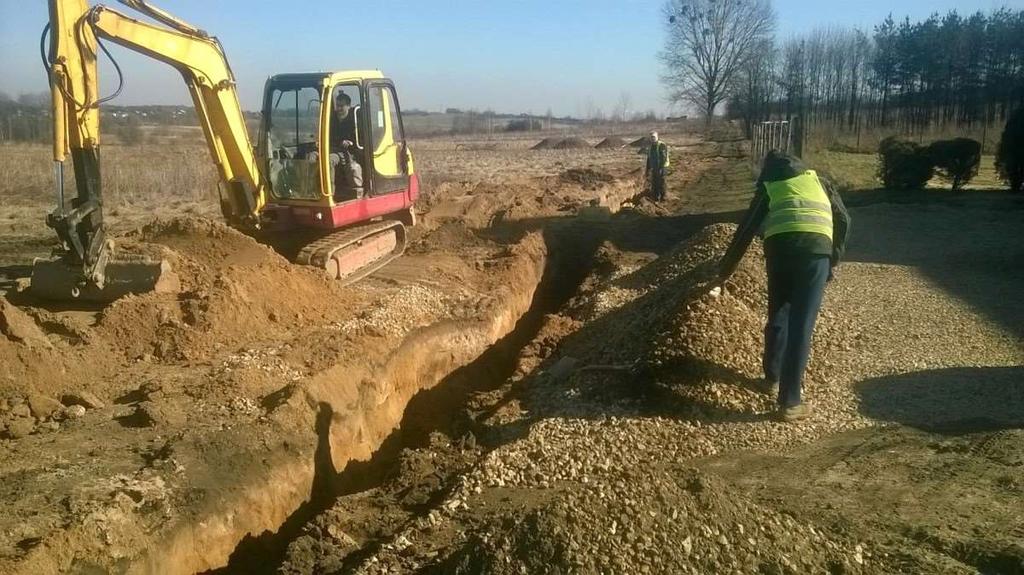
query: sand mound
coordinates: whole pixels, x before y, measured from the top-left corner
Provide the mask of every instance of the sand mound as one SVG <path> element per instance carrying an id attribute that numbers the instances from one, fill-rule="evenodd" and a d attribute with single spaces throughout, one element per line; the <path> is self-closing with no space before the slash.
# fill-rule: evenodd
<path id="1" fill-rule="evenodd" d="M 9 303 L 4 297 L 0 294 L 0 336 L 4 336 L 10 341 L 22 344 L 28 347 L 37 347 L 50 348 L 51 344 L 43 332 L 29 315 Z"/>
<path id="2" fill-rule="evenodd" d="M 553 146 L 553 149 L 561 150 L 572 149 L 588 149 L 592 147 L 586 140 L 578 137 L 570 137 L 562 140 Z"/>
<path id="3" fill-rule="evenodd" d="M 551 137 L 547 137 L 542 140 L 536 144 L 530 149 L 535 150 L 539 150 L 552 149 L 561 142 L 560 138 Z"/>
<path id="4" fill-rule="evenodd" d="M 187 290 L 208 282 L 211 274 L 232 265 L 254 265 L 264 263 L 286 263 L 285 259 L 268 247 L 261 244 L 251 237 L 220 222 L 198 217 L 182 217 L 170 219 L 158 219 L 125 236 L 129 250 L 150 252 L 161 248 L 160 256 L 168 259 Z"/>
<path id="5" fill-rule="evenodd" d="M 3 369 L 0 373 L 0 416 L 2 416 L 4 397 L 23 397 L 27 393 L 41 393 L 58 397 L 59 391 L 66 391 L 69 384 L 77 390 L 88 386 L 94 375 L 105 367 L 107 361 L 101 353 L 98 357 L 89 356 L 81 350 L 80 344 L 85 343 L 90 334 L 85 328 L 55 320 L 49 312 L 30 308 L 27 312 L 13 305 L 0 295 L 0 365 Z M 0 432 L 4 426 L 3 417 L 0 418 Z"/>
<path id="6" fill-rule="evenodd" d="M 616 137 L 607 137 L 596 145 L 595 148 L 600 149 L 616 149 L 621 148 L 627 145 L 625 141 L 620 138 Z"/>

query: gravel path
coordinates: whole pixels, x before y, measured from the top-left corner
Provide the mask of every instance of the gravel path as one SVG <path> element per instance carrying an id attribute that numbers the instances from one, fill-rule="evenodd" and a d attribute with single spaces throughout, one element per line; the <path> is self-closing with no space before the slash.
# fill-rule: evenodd
<path id="1" fill-rule="evenodd" d="M 838 280 L 828 287 L 804 392 L 815 411 L 809 421 L 792 426 L 774 420 L 771 401 L 748 388 L 758 375 L 763 315 L 763 268 L 756 249 L 747 257 L 735 283 L 721 298 L 702 294 L 701 285 L 728 238 L 727 228 L 717 227 L 644 267 L 608 248 L 581 296 L 549 324 L 575 328 L 539 369 L 518 383 L 512 399 L 485 423 L 495 445 L 469 471 L 455 478 L 439 504 L 414 520 L 352 570 L 359 573 L 428 572 L 457 573 L 584 572 L 883 572 L 904 567 L 884 548 L 875 548 L 847 533 L 828 531 L 764 506 L 695 469 L 703 459 L 742 450 L 782 453 L 842 432 L 904 423 L 926 429 L 985 429 L 1024 425 L 1024 399 L 1018 370 L 996 369 L 1024 365 L 1024 303 L 1009 297 L 1021 284 L 1019 235 L 1020 211 L 980 203 L 950 208 L 879 204 L 853 209 L 856 236 Z M 607 369 L 571 370 L 598 360 L 627 366 L 633 359 L 660 367 L 639 374 Z M 916 568 L 928 572 L 963 569 L 945 559 L 917 558 Z"/>

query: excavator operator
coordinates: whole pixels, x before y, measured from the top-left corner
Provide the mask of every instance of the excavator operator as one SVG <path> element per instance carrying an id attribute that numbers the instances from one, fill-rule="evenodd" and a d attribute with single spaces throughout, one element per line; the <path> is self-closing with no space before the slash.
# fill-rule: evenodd
<path id="1" fill-rule="evenodd" d="M 334 102 L 333 113 L 331 118 L 330 133 L 331 149 L 334 151 L 353 147 L 356 140 L 356 128 L 354 115 L 352 112 L 351 97 L 343 92 L 339 92 Z"/>
<path id="2" fill-rule="evenodd" d="M 347 94 L 340 92 L 335 99 L 329 128 L 330 148 L 330 158 L 331 164 L 334 169 L 335 197 L 341 201 L 361 198 L 363 194 L 363 173 L 359 151 L 355 145 L 357 128 L 351 104 L 351 97 Z"/>

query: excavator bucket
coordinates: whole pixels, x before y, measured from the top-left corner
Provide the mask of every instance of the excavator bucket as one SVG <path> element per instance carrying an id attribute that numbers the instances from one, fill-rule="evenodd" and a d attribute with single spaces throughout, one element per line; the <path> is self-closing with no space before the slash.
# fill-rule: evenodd
<path id="1" fill-rule="evenodd" d="M 109 259 L 104 267 L 102 283 L 83 281 L 81 266 L 71 266 L 63 260 L 38 260 L 34 262 L 31 278 L 30 293 L 36 297 L 49 300 L 64 301 L 74 300 L 91 302 L 108 303 L 130 294 L 138 294 L 150 292 L 175 293 L 180 291 L 180 281 L 167 261 L 140 256 L 123 255 Z"/>

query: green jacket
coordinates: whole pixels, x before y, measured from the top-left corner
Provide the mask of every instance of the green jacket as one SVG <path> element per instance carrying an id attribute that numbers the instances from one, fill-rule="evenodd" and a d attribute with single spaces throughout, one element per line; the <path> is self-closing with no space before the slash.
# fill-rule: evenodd
<path id="1" fill-rule="evenodd" d="M 663 173 L 670 165 L 669 150 L 668 145 L 660 141 L 656 143 L 652 143 L 648 149 L 647 158 L 646 171 L 653 173 L 659 172 Z"/>

